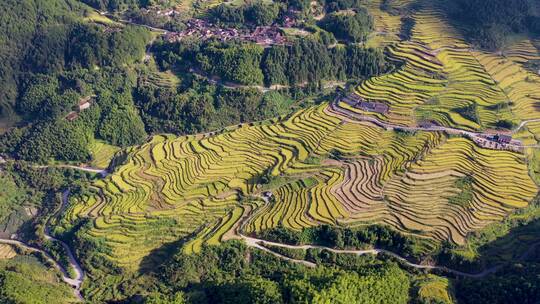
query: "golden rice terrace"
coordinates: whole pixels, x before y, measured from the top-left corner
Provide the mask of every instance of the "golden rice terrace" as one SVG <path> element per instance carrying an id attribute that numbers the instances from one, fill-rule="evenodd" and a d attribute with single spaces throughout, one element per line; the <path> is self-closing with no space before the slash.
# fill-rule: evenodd
<path id="1" fill-rule="evenodd" d="M 234 236 L 239 230 L 249 233 L 280 226 L 296 229 L 324 224 L 352 226 L 380 223 L 388 225 L 400 231 L 429 239 L 464 244 L 469 233 L 501 219 L 516 209 L 526 207 L 539 191 L 527 167 L 540 137 L 540 108 L 540 76 L 524 68 L 523 63 L 530 59 L 540 59 L 538 51 L 529 40 L 520 41 L 503 54 L 488 53 L 471 49 L 437 9 L 427 8 L 417 11 L 413 16 L 415 23 L 410 40 L 398 42 L 392 31 L 400 26 L 380 23 L 381 20 L 400 22 L 390 18 L 377 18 L 381 12 L 373 5 L 376 26 L 387 31 L 382 43 L 388 45 L 392 56 L 406 63 L 393 73 L 369 79 L 361 83 L 356 90 L 359 97 L 388 104 L 388 112 L 371 112 L 338 103 L 344 109 L 398 127 L 415 127 L 427 121 L 438 126 L 477 132 L 487 132 L 503 120 L 517 125 L 530 120 L 518 130 L 506 132 L 525 146 L 523 153 L 482 147 L 466 136 L 452 135 L 442 130 L 405 131 L 383 127 L 367 120 L 358 120 L 331 110 L 329 101 L 274 120 L 242 125 L 214 134 L 180 137 L 161 135 L 129 152 L 126 161 L 105 178 L 93 183 L 93 194 L 72 198 L 61 224 L 68 229 L 81 219 L 87 219 L 92 223 L 84 232 L 89 237 L 102 240 L 111 250 L 101 255 L 127 268 L 137 267 L 144 257 L 164 244 L 188 237 L 183 249 L 188 252 L 198 251 L 204 243 L 213 244 Z M 459 111 L 475 103 L 477 116 L 474 120 Z"/>

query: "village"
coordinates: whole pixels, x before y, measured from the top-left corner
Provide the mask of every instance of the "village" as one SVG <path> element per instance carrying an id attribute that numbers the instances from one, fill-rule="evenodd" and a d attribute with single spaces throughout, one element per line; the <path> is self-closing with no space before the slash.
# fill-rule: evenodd
<path id="1" fill-rule="evenodd" d="M 344 96 L 340 96 L 340 101 L 345 103 L 348 105 L 366 112 L 373 112 L 382 114 L 386 114 L 390 108 L 385 103 L 372 101 L 373 100 L 367 100 L 355 93 L 352 93 Z"/>
<path id="2" fill-rule="evenodd" d="M 298 22 L 296 15 L 300 12 L 289 8 L 281 23 L 281 27 L 277 23 L 270 26 L 258 26 L 252 30 L 245 29 L 225 28 L 220 27 L 206 20 L 195 18 L 191 18 L 185 22 L 186 28 L 177 32 L 164 30 L 165 34 L 165 39 L 169 42 L 178 42 L 190 37 L 202 40 L 215 39 L 222 41 L 236 40 L 252 42 L 267 47 L 274 45 L 286 45 L 288 42 L 281 28 L 294 28 Z M 154 14 L 158 17 L 167 18 L 169 19 L 181 16 L 181 12 L 174 9 L 165 10 L 161 10 L 155 7 L 140 10 L 146 13 Z M 127 22 L 133 23 L 133 19 Z M 106 14 L 104 11 L 102 14 Z"/>
<path id="3" fill-rule="evenodd" d="M 213 39 L 217 39 L 221 41 L 238 40 L 252 42 L 263 46 L 280 45 L 285 45 L 288 41 L 280 28 L 276 25 L 268 26 L 259 26 L 252 30 L 241 30 L 233 28 L 221 28 L 205 20 L 193 18 L 186 22 L 186 29 L 179 32 L 165 32 L 165 38 L 169 43 L 181 41 L 187 38 L 195 38 L 203 40 Z"/>
<path id="4" fill-rule="evenodd" d="M 523 145 L 521 141 L 513 139 L 510 135 L 500 134 L 481 134 L 473 138 L 473 140 L 478 146 L 489 149 L 500 150 L 507 150 L 519 153 L 523 153 L 524 151 Z"/>

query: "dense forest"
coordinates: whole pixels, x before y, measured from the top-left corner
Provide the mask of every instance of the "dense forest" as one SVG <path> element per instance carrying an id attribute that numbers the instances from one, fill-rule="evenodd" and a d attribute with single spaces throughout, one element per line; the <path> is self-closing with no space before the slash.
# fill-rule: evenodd
<path id="1" fill-rule="evenodd" d="M 535 35 L 540 35 L 540 17 L 534 9 L 534 0 L 457 0 L 456 3 L 457 8 L 451 14 L 457 22 L 464 24 L 461 28 L 466 32 L 467 36 L 471 38 L 482 47 L 489 49 L 497 49 L 503 46 L 512 34 L 527 33 Z M 447 7 L 452 8 L 453 4 Z"/>
<path id="2" fill-rule="evenodd" d="M 386 72 L 394 66 L 386 60 L 383 52 L 377 49 L 366 49 L 353 44 L 345 47 L 328 48 L 323 42 L 312 39 L 300 39 L 289 46 L 273 46 L 269 48 L 264 48 L 244 43 L 201 42 L 183 43 L 157 43 L 154 47 L 157 61 L 163 69 L 176 67 L 181 68 L 194 67 L 209 75 L 216 75 L 226 81 L 246 85 L 287 85 L 294 86 L 308 83 L 316 83 L 322 80 L 334 80 L 361 79 Z"/>
<path id="3" fill-rule="evenodd" d="M 85 3 L 94 8 L 105 11 L 121 11 L 129 9 L 134 9 L 142 7 L 146 7 L 152 4 L 154 2 L 151 0 L 81 0 L 81 2 Z"/>
<path id="4" fill-rule="evenodd" d="M 21 159 L 44 162 L 51 159 L 84 161 L 89 159 L 88 143 L 96 136 L 116 145 L 125 146 L 141 142 L 146 136 L 143 124 L 133 103 L 130 87 L 134 84 L 124 67 L 141 59 L 150 37 L 147 31 L 138 27 L 106 28 L 81 21 L 77 16 L 82 12 L 77 3 L 59 1 L 44 2 L 27 0 L 14 2 L 12 7 L 6 6 L 3 10 L 1 19 L 16 18 L 12 20 L 5 20 L 5 24 L 21 25 L 10 30 L 5 28 L 1 38 L 9 42 L 0 67 L 6 80 L 1 82 L 4 87 L 1 107 L 14 109 L 24 122 L 19 126 L 0 136 L 0 151 Z M 80 115 L 79 119 L 71 122 L 65 118 L 68 113 L 76 109 L 80 99 L 91 95 L 96 96 L 94 106 Z M 22 21 L 10 13 L 15 11 L 24 12 L 30 10 Z M 10 4 L 4 1 L 1 5 Z"/>
<path id="5" fill-rule="evenodd" d="M 150 85 L 140 86 L 136 89 L 136 105 L 139 109 L 148 132 L 155 133 L 162 132 L 178 134 L 188 134 L 197 133 L 208 130 L 218 130 L 224 127 L 241 122 L 247 122 L 255 120 L 261 120 L 289 113 L 292 101 L 287 95 L 274 92 L 261 93 L 259 90 L 251 88 L 241 89 L 230 89 L 213 85 L 204 80 L 191 79 L 186 85 L 175 88 L 162 88 Z"/>
<path id="6" fill-rule="evenodd" d="M 349 41 L 357 43 L 365 41 L 373 26 L 373 22 L 367 11 L 364 9 L 356 9 L 355 11 L 343 13 L 339 12 L 328 14 L 320 23 L 321 27 L 334 34 L 335 37 L 341 40 Z"/>
<path id="7" fill-rule="evenodd" d="M 228 241 L 219 246 L 204 247 L 200 253 L 188 255 L 172 248 L 169 254 L 169 258 L 151 270 L 138 277 L 123 277 L 123 284 L 131 288 L 108 286 L 97 277 L 91 283 L 90 288 L 104 288 L 108 294 L 97 294 L 94 300 L 99 301 L 101 297 L 114 298 L 113 292 L 118 297 L 128 297 L 128 302 L 143 303 L 302 303 L 351 303 L 355 302 L 366 303 L 407 303 L 410 298 L 411 286 L 411 279 L 407 272 L 401 269 L 393 262 L 374 259 L 373 257 L 333 256 L 321 251 L 310 254 L 319 256 L 320 266 L 315 269 L 282 260 L 261 251 L 249 249 L 242 243 L 237 241 Z"/>
<path id="8" fill-rule="evenodd" d="M 240 28 L 262 26 L 269 26 L 275 22 L 279 21 L 279 17 L 283 15 L 286 10 L 286 5 L 278 3 L 270 2 L 256 1 L 237 6 L 226 4 L 218 5 L 209 12 L 210 17 L 209 18 L 210 21 L 221 26 Z"/>

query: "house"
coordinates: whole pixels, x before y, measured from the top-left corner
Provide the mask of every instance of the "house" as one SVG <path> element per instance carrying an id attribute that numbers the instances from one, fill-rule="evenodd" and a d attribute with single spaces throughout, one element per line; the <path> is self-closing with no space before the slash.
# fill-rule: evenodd
<path id="1" fill-rule="evenodd" d="M 508 135 L 498 134 L 496 135 L 495 135 L 488 137 L 488 140 L 495 142 L 499 144 L 504 144 L 504 145 L 508 144 L 512 141 L 512 137 Z"/>
<path id="2" fill-rule="evenodd" d="M 77 117 L 78 119 L 78 113 L 74 111 L 69 112 L 66 116 L 66 118 L 68 121 L 72 121 L 76 119 Z"/>
<path id="3" fill-rule="evenodd" d="M 84 101 L 86 102 L 79 103 L 79 111 L 82 111 L 89 108 L 91 105 L 92 104 L 88 101 Z"/>
<path id="4" fill-rule="evenodd" d="M 354 106 L 360 109 L 369 112 L 374 112 L 383 114 L 388 112 L 389 108 L 386 104 L 378 102 L 373 102 L 361 101 Z"/>
<path id="5" fill-rule="evenodd" d="M 78 107 L 78 111 L 80 112 L 86 109 L 88 109 L 91 105 L 91 99 L 95 96 L 91 95 L 80 99 L 79 102 Z"/>

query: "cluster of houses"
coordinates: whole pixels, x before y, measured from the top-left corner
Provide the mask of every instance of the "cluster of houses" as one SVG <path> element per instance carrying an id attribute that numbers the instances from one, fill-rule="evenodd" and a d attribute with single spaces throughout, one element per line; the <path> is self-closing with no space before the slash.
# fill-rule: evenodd
<path id="1" fill-rule="evenodd" d="M 387 104 L 381 102 L 377 102 L 365 99 L 354 93 L 352 93 L 345 96 L 341 96 L 339 100 L 351 106 L 367 112 L 372 112 L 384 114 L 388 112 L 389 108 Z"/>
<path id="2" fill-rule="evenodd" d="M 507 150 L 521 153 L 523 152 L 523 148 L 520 141 L 512 139 L 511 135 L 497 134 L 491 135 L 484 135 L 473 138 L 474 142 L 480 146 L 484 148 L 500 150 Z"/>
<path id="3" fill-rule="evenodd" d="M 204 20 L 192 18 L 186 22 L 186 29 L 179 32 L 167 32 L 165 35 L 165 39 L 170 42 L 177 42 L 189 37 L 193 37 L 203 40 L 207 40 L 213 38 L 218 39 L 222 41 L 226 41 L 234 39 L 253 42 L 265 46 L 275 45 L 278 44 L 283 45 L 287 43 L 287 39 L 278 26 L 261 26 L 256 28 L 252 31 L 244 30 L 240 30 L 232 28 L 220 28 Z"/>
<path id="4" fill-rule="evenodd" d="M 81 112 L 89 108 L 92 104 L 92 99 L 96 96 L 92 95 L 91 95 L 80 99 L 78 104 L 75 110 L 68 113 L 65 118 L 69 121 L 72 121 L 78 118 L 80 112 Z"/>

